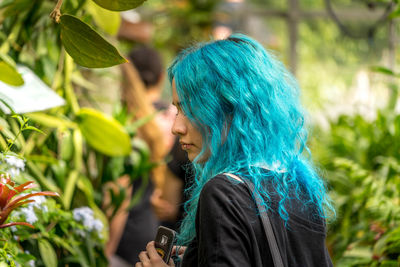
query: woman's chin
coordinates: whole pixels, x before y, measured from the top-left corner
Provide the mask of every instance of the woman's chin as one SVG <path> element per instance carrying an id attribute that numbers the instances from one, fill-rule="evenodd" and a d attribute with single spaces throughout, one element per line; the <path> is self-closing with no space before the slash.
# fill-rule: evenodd
<path id="1" fill-rule="evenodd" d="M 187 151 L 189 161 L 192 162 L 193 162 L 197 155 L 195 155 L 189 151 Z"/>

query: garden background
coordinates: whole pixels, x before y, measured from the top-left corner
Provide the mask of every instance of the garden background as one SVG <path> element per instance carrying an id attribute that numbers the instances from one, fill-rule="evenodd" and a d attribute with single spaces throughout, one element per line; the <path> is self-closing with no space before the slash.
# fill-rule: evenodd
<path id="1" fill-rule="evenodd" d="M 311 131 L 310 148 L 327 184 L 337 212 L 336 219 L 328 222 L 328 246 L 335 266 L 400 266 L 400 107 L 398 91 L 400 73 L 395 70 L 399 61 L 398 42 L 400 7 L 397 0 L 290 0 L 284 1 L 262 0 L 169 0 L 66 0 L 62 1 L 40 0 L 0 0 L 0 99 L 1 103 L 0 130 L 0 170 L 2 174 L 0 190 L 0 266 L 108 266 L 104 251 L 108 235 L 108 224 L 120 207 L 126 194 L 125 188 L 114 189 L 110 184 L 126 173 L 131 182 L 139 177 L 146 180 L 149 172 L 157 163 L 151 161 L 151 155 L 144 141 L 137 137 L 137 129 L 152 118 L 148 116 L 132 122 L 132 114 L 119 104 L 121 77 L 120 65 L 126 62 L 124 55 L 134 46 L 144 43 L 156 47 L 162 54 L 166 66 L 179 50 L 195 42 L 224 37 L 230 31 L 248 34 L 273 51 L 295 74 L 302 88 L 302 101 L 309 111 L 308 121 Z M 54 107 L 46 109 L 38 103 L 22 102 L 30 87 L 51 88 Z M 18 192 L 29 190 L 35 195 L 17 198 L 12 189 L 27 182 Z M 170 99 L 170 86 L 165 84 L 164 99 Z M 41 197 L 39 191 L 45 191 L 54 197 Z M 30 223 L 33 227 L 12 224 L 18 222 Z M 140 198 L 140 191 L 132 200 L 131 206 Z M 38 187 L 30 189 L 32 180 Z M 108 195 L 109 201 L 104 203 L 104 195 Z"/>

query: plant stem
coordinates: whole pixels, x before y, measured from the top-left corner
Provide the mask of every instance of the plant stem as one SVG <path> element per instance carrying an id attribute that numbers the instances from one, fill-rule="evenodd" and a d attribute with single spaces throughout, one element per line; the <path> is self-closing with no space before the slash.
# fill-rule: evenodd
<path id="1" fill-rule="evenodd" d="M 71 108 L 73 113 L 76 114 L 78 113 L 80 108 L 78 102 L 77 98 L 74 91 L 73 87 L 71 83 L 71 77 L 73 70 L 74 65 L 73 60 L 68 54 L 65 55 L 64 66 L 64 86 L 66 98 Z"/>
<path id="2" fill-rule="evenodd" d="M 59 87 L 60 87 L 62 79 L 62 74 L 64 67 L 65 50 L 63 49 L 62 48 L 60 54 L 59 58 L 58 67 L 54 77 L 53 82 L 51 86 L 51 88 L 55 90 L 56 89 Z"/>
<path id="3" fill-rule="evenodd" d="M 17 130 L 17 125 L 16 127 L 14 123 L 13 125 L 13 121 L 10 122 L 12 128 L 13 128 L 14 131 L 18 131 L 17 133 L 14 137 L 14 138 L 10 143 L 9 141 L 8 146 L 4 152 L 5 153 L 6 153 L 11 150 L 12 147 L 15 143 L 19 137 L 22 131 L 22 130 L 26 123 L 25 122 L 20 126 L 19 130 Z M 20 139 L 21 145 L 22 147 L 22 142 Z"/>
<path id="4" fill-rule="evenodd" d="M 60 11 L 63 1 L 64 0 L 58 0 L 58 1 L 55 7 L 51 13 L 50 12 L 50 17 L 58 23 L 60 22 L 61 11 Z"/>

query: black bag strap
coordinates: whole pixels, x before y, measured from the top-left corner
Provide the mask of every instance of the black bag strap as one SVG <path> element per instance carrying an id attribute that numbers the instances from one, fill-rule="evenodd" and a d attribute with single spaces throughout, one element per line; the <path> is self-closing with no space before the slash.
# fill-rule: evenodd
<path id="1" fill-rule="evenodd" d="M 263 212 L 260 212 L 264 209 L 261 203 L 261 199 L 257 197 L 254 197 L 257 205 L 258 210 L 260 213 L 261 218 L 263 225 L 264 232 L 267 238 L 270 249 L 274 264 L 275 267 L 284 267 L 283 261 L 279 249 L 270 220 L 268 216 L 267 211 Z M 224 174 L 239 181 L 241 181 L 245 183 L 251 195 L 253 195 L 254 189 L 254 185 L 251 181 L 243 179 L 233 174 L 229 173 Z"/>

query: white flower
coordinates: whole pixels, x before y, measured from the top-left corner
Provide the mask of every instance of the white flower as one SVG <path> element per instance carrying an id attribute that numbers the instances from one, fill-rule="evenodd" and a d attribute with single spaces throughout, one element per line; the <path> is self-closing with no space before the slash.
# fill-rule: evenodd
<path id="1" fill-rule="evenodd" d="M 93 210 L 88 207 L 80 207 L 82 208 L 77 208 L 73 210 L 73 216 L 75 220 L 79 221 L 83 221 L 89 220 L 93 218 Z"/>
<path id="2" fill-rule="evenodd" d="M 9 169 L 8 171 L 11 176 L 14 177 L 20 174 L 20 169 L 16 168 L 9 168 Z"/>
<path id="3" fill-rule="evenodd" d="M 96 219 L 93 221 L 92 228 L 98 232 L 101 232 L 103 228 L 103 224 L 100 220 Z"/>
<path id="4" fill-rule="evenodd" d="M 103 227 L 103 223 L 99 220 L 94 218 L 93 214 L 94 216 L 93 210 L 88 207 L 80 207 L 82 208 L 77 208 L 73 210 L 73 218 L 77 221 L 78 221 L 82 222 L 85 227 L 90 231 L 94 231 L 94 230 L 100 233 L 102 231 Z"/>
<path id="5" fill-rule="evenodd" d="M 47 200 L 44 196 L 34 196 L 29 199 L 34 200 L 34 202 L 28 203 L 27 207 L 33 210 L 35 208 L 40 209 L 43 213 L 47 213 L 48 212 L 48 208 L 45 204 Z M 29 194 L 29 193 L 21 193 L 20 196 L 25 196 Z M 37 193 L 37 191 L 32 191 L 31 193 Z"/>
<path id="6" fill-rule="evenodd" d="M 6 155 L 5 160 L 7 164 L 16 168 L 22 171 L 25 169 L 25 165 L 24 160 L 11 155 Z"/>
<path id="7" fill-rule="evenodd" d="M 29 206 L 20 209 L 20 212 L 25 215 L 26 221 L 31 224 L 35 223 L 38 219 L 34 211 L 33 206 Z"/>
<path id="8" fill-rule="evenodd" d="M 47 213 L 48 211 L 48 207 L 45 205 L 46 199 L 44 196 L 35 196 L 30 198 L 30 199 L 36 201 L 28 204 L 28 205 L 42 210 L 42 212 Z"/>
<path id="9" fill-rule="evenodd" d="M 84 237 L 86 236 L 86 232 L 80 229 L 75 229 L 75 231 L 79 236 Z"/>
<path id="10" fill-rule="evenodd" d="M 31 204 L 34 205 L 36 207 L 40 208 L 42 204 L 46 202 L 46 198 L 43 196 L 34 196 L 29 199 L 36 201 Z M 31 192 L 34 193 L 36 192 Z"/>

